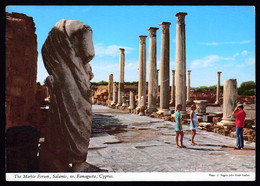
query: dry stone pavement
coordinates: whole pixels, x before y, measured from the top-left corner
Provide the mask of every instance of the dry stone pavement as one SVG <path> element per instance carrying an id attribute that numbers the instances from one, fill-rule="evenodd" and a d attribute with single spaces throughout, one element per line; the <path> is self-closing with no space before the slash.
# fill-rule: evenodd
<path id="1" fill-rule="evenodd" d="M 87 162 L 104 169 L 108 170 L 108 172 L 196 172 L 255 172 L 255 143 L 245 142 L 245 148 L 239 152 L 233 150 L 235 143 L 235 138 L 220 135 L 215 133 L 198 130 L 195 138 L 196 146 L 190 145 L 190 131 L 189 126 L 183 125 L 184 133 L 184 144 L 188 148 L 176 148 L 175 143 L 175 139 L 174 122 L 165 121 L 161 119 L 133 114 L 103 106 L 97 105 L 93 105 L 93 121 L 92 134 L 89 147 Z"/>

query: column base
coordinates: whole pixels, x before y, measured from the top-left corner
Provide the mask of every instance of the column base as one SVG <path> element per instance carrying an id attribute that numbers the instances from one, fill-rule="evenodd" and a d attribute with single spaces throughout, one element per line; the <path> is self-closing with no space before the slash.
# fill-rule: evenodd
<path id="1" fill-rule="evenodd" d="M 122 103 L 117 103 L 116 105 L 117 107 L 122 105 Z"/>
<path id="2" fill-rule="evenodd" d="M 171 116 L 171 110 L 167 109 L 159 109 L 157 112 L 157 114 L 162 114 L 166 116 Z"/>
<path id="3" fill-rule="evenodd" d="M 128 104 L 124 103 L 123 102 L 122 107 L 127 107 L 127 105 Z"/>
<path id="4" fill-rule="evenodd" d="M 230 127 L 235 126 L 235 120 L 227 120 L 223 119 L 219 122 L 217 122 L 217 126 L 226 126 Z"/>
<path id="5" fill-rule="evenodd" d="M 149 108 L 145 110 L 147 111 L 145 112 L 150 113 L 156 112 L 159 111 L 155 108 Z"/>
<path id="6" fill-rule="evenodd" d="M 128 109 L 133 110 L 135 108 L 133 106 L 129 106 Z"/>
<path id="7" fill-rule="evenodd" d="M 111 102 L 111 106 L 115 106 L 117 104 L 115 102 Z"/>

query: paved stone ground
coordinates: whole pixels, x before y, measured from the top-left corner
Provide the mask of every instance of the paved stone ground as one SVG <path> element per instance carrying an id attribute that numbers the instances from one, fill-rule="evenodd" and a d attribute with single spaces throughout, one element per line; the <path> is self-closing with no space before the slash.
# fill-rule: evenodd
<path id="1" fill-rule="evenodd" d="M 87 162 L 111 172 L 121 173 L 124 172 L 255 172 L 255 143 L 250 143 L 245 140 L 245 149 L 238 151 L 233 149 L 235 142 L 235 138 L 220 135 L 215 133 L 198 130 L 195 138 L 196 146 L 190 145 L 190 139 L 191 133 L 188 125 L 183 125 L 184 133 L 184 145 L 188 148 L 176 148 L 175 143 L 175 139 L 174 122 L 165 121 L 161 119 L 133 114 L 99 105 L 93 105 L 93 126 L 88 155 Z"/>

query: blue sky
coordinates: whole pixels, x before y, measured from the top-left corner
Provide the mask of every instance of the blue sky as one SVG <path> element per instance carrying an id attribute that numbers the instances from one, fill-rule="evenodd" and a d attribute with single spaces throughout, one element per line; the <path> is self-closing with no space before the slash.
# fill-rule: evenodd
<path id="1" fill-rule="evenodd" d="M 146 43 L 147 45 L 147 82 L 148 80 L 149 48 L 149 40 L 148 27 L 158 27 L 157 36 L 157 68 L 160 69 L 161 32 L 159 24 L 162 22 L 171 22 L 170 29 L 170 70 L 175 70 L 175 59 L 176 17 L 173 15 L 179 12 L 187 12 L 188 14 L 185 19 L 186 27 L 186 64 L 187 70 L 191 70 L 191 87 L 216 85 L 217 79 L 216 71 L 222 71 L 221 78 L 221 85 L 225 79 L 236 78 L 239 86 L 241 82 L 255 80 L 255 8 L 252 6 L 6 6 L 6 12 L 14 12 L 23 13 L 33 18 L 36 27 L 38 55 L 37 80 L 42 83 L 48 75 L 43 64 L 41 53 L 41 48 L 51 29 L 60 19 L 72 19 L 79 20 L 92 27 L 93 33 L 93 41 L 95 49 L 95 57 L 90 63 L 92 67 L 94 75 L 93 81 L 99 81 L 103 80 L 108 81 L 108 77 L 111 72 L 114 76 L 114 81 L 118 81 L 119 65 L 119 47 L 125 48 L 125 81 L 138 81 L 139 39 L 139 35 L 147 35 Z"/>

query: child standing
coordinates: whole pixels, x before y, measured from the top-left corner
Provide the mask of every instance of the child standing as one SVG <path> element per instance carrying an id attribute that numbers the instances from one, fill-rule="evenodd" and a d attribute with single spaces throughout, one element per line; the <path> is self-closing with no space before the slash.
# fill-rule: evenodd
<path id="1" fill-rule="evenodd" d="M 192 130 L 191 137 L 191 145 L 196 145 L 195 141 L 194 143 L 194 138 L 196 134 L 197 122 L 197 116 L 195 112 L 196 108 L 196 106 L 194 103 L 191 107 L 190 118 L 190 129 Z"/>
<path id="2" fill-rule="evenodd" d="M 187 147 L 183 145 L 183 136 L 184 136 L 182 128 L 182 120 L 180 112 L 182 109 L 182 105 L 180 104 L 178 104 L 176 108 L 175 117 L 175 124 L 176 138 L 175 136 L 176 146 L 177 148 L 182 147 L 180 148 L 185 148 Z M 180 140 L 181 146 L 179 146 L 178 142 L 178 138 L 180 134 Z"/>

